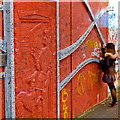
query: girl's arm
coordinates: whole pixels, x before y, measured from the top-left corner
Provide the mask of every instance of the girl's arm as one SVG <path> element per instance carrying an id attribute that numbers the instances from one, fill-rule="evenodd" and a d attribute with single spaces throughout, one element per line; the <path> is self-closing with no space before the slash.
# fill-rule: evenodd
<path id="1" fill-rule="evenodd" d="M 104 59 L 106 51 L 105 50 L 105 46 L 107 45 L 103 44 L 101 46 L 102 56 Z"/>
<path id="2" fill-rule="evenodd" d="M 118 57 L 118 52 L 116 51 L 117 52 L 113 55 L 112 53 L 105 53 L 105 57 L 109 56 L 111 59 L 114 59 Z"/>

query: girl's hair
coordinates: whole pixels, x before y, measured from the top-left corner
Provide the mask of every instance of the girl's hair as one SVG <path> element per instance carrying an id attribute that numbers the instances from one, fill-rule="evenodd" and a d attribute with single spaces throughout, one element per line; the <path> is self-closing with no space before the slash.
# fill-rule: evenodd
<path id="1" fill-rule="evenodd" d="M 113 54 L 115 54 L 115 45 L 112 43 L 107 43 L 105 48 L 110 49 L 111 49 Z"/>

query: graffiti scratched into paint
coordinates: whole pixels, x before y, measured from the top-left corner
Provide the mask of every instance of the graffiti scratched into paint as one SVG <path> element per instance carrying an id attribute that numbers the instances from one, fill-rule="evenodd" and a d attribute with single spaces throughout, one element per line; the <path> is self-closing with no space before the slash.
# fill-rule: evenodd
<path id="1" fill-rule="evenodd" d="M 68 112 L 68 107 L 66 103 L 68 99 L 68 94 L 65 88 L 62 90 L 62 99 L 63 107 L 62 105 L 63 111 L 63 118 L 68 118 L 68 113 L 67 110 Z"/>
<path id="2" fill-rule="evenodd" d="M 92 90 L 94 85 L 97 84 L 98 81 L 99 83 L 101 72 L 100 70 L 95 72 L 91 71 L 88 71 L 86 75 L 86 73 L 84 74 L 85 73 L 81 73 L 78 75 L 77 84 L 77 90 L 78 94 L 82 95 L 86 94 L 84 93 L 87 92 L 87 89 Z M 87 80 L 86 76 L 89 77 L 89 81 L 90 85 L 88 87 L 90 88 L 86 88 L 85 85 L 85 81 Z"/>

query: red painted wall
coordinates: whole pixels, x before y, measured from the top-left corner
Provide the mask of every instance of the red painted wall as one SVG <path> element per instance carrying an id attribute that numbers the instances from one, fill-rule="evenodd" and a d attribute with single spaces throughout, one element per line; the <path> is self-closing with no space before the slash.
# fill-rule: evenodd
<path id="1" fill-rule="evenodd" d="M 38 2 L 24 3 L 20 2 L 18 3 L 14 3 L 15 33 L 15 73 L 16 95 L 16 117 L 19 118 L 55 118 L 56 116 L 56 62 L 56 7 L 54 2 L 49 3 L 47 2 L 42 2 L 36 3 Z"/>
<path id="2" fill-rule="evenodd" d="M 77 74 L 72 80 L 72 116 L 73 118 L 87 110 L 96 104 L 97 104 L 107 98 L 107 89 L 106 84 L 103 83 L 101 79 L 102 75 L 102 72 L 98 63 L 90 63 L 80 70 Z M 96 58 L 100 59 L 96 56 L 94 56 L 94 52 L 99 54 L 101 46 L 100 47 L 101 41 L 96 28 L 95 26 L 82 44 L 72 55 L 72 71 L 81 63 L 85 60 L 89 58 Z M 84 3 L 82 2 L 78 4 L 79 3 L 75 2 L 73 3 L 72 4 L 72 43 L 76 42 L 80 36 L 84 34 L 84 33 L 88 28 L 91 25 L 92 21 L 90 14 Z M 95 15 L 100 11 L 107 6 L 107 3 L 94 2 L 90 2 L 91 9 L 93 10 L 94 15 Z M 105 28 L 100 28 L 100 29 L 105 40 L 107 41 L 107 29 Z M 95 48 L 98 51 L 96 52 L 95 52 Z"/>
<path id="3" fill-rule="evenodd" d="M 60 49 L 63 49 L 71 45 L 71 12 L 70 8 L 71 3 L 67 2 L 60 2 Z M 61 118 L 70 118 L 72 114 L 72 106 L 71 101 L 72 103 L 72 97 L 71 82 L 69 82 L 67 86 L 62 90 L 60 95 L 62 96 L 60 98 L 61 102 L 60 101 L 61 106 L 60 108 L 61 110 Z M 71 61 L 72 63 L 71 59 L 72 57 L 71 55 L 65 59 L 63 59 L 60 63 L 60 77 L 61 81 L 67 77 L 72 71 L 72 66 Z"/>
<path id="4" fill-rule="evenodd" d="M 102 72 L 98 63 L 89 63 L 91 64 L 87 65 L 78 72 L 75 76 L 61 92 L 61 117 L 64 118 L 68 117 L 69 118 L 73 118 L 87 110 L 107 98 L 107 86 L 102 81 Z M 91 25 L 92 21 L 90 14 L 85 6 L 85 4 L 81 2 L 74 2 L 72 3 L 60 3 L 60 49 L 67 47 L 77 41 L 84 33 L 88 28 Z M 74 71 L 76 67 L 85 60 L 92 57 L 93 58 L 99 58 L 96 56 L 94 56 L 95 50 L 97 50 L 98 54 L 96 55 L 100 54 L 101 42 L 97 29 L 94 27 L 86 39 L 82 44 L 73 54 L 66 58 L 62 60 L 60 65 L 61 71 L 61 80 L 62 80 L 68 76 L 70 71 Z M 102 2 L 103 3 L 97 2 L 90 2 L 90 5 L 93 11 L 94 15 L 97 15 L 97 13 L 107 6 L 108 3 Z M 107 41 L 108 32 L 108 28 L 103 27 L 99 25 L 97 26 L 99 26 L 104 39 Z"/>
<path id="5" fill-rule="evenodd" d="M 56 54 L 56 4 L 53 2 L 44 2 L 36 3 L 30 2 L 32 3 L 14 3 L 14 7 L 15 39 L 15 69 L 16 103 L 16 114 L 17 118 L 57 118 L 57 103 L 56 105 L 57 99 L 56 93 L 57 79 L 56 75 L 57 71 L 56 64 L 57 59 Z M 60 105 L 61 113 L 61 118 L 68 118 L 75 117 L 80 114 L 107 98 L 107 88 L 105 84 L 101 81 L 101 77 L 102 72 L 98 63 L 90 63 L 80 70 L 75 76 L 65 87 L 61 92 L 61 107 Z M 63 49 L 69 46 L 79 39 L 79 38 L 88 28 L 92 22 L 92 20 L 88 11 L 84 4 L 85 3 L 71 2 L 60 2 L 60 49 Z M 71 55 L 60 62 L 60 79 L 61 81 L 67 77 L 80 63 L 87 59 L 92 57 L 97 58 L 96 56 L 92 56 L 95 49 L 99 52 L 101 41 L 95 26 L 86 39 L 78 49 Z M 102 9 L 106 7 L 108 3 L 96 3 L 92 2 L 94 3 L 90 3 L 92 9 L 95 15 Z M 107 28 L 103 28 L 99 26 L 105 40 L 107 41 Z"/>

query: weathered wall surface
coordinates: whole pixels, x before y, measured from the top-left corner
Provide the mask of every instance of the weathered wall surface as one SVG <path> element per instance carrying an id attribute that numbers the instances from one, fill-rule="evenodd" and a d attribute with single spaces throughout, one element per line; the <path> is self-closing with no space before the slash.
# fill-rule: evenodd
<path id="1" fill-rule="evenodd" d="M 56 117 L 56 7 L 54 2 L 50 3 L 46 2 L 32 3 L 34 2 L 24 3 L 20 2 L 18 3 L 14 3 L 15 27 L 15 73 L 16 95 L 16 117 L 19 118 L 52 118 Z"/>
<path id="2" fill-rule="evenodd" d="M 56 4 L 53 2 L 43 2 L 39 3 L 14 3 L 14 7 L 15 37 L 15 74 L 16 96 L 16 117 L 21 118 L 57 118 L 56 113 L 57 105 L 56 103 L 57 99 L 56 92 L 57 82 L 56 72 L 57 74 L 56 61 L 57 61 L 56 50 L 57 45 L 56 44 Z M 102 72 L 98 63 L 90 63 L 81 69 L 67 85 L 62 89 L 60 98 L 60 102 L 61 118 L 68 118 L 75 117 L 80 114 L 107 98 L 107 89 L 106 85 L 102 82 L 101 77 Z M 85 32 L 91 24 L 93 22 L 91 18 L 90 14 L 84 3 L 80 2 L 60 2 L 60 50 L 61 50 L 71 45 L 77 41 Z M 100 48 L 102 43 L 97 30 L 95 26 L 81 45 L 76 51 L 66 58 L 60 61 L 60 81 L 62 81 L 81 63 L 85 60 L 89 58 L 99 58 L 101 53 Z M 100 3 L 99 2 L 95 3 L 93 1 L 90 5 L 95 15 L 108 5 L 106 2 Z M 106 42 L 107 40 L 107 27 L 103 27 L 99 24 L 100 30 Z"/>
<path id="3" fill-rule="evenodd" d="M 69 118 L 73 118 L 87 110 L 96 104 L 97 104 L 107 98 L 107 88 L 106 84 L 103 83 L 101 79 L 102 77 L 102 72 L 98 63 L 90 63 L 80 70 L 70 82 L 62 89 L 61 94 L 61 117 L 64 118 L 68 117 Z M 88 10 L 83 2 L 74 2 L 72 3 L 60 3 L 60 49 L 63 49 L 73 44 L 86 32 L 88 28 L 92 23 L 93 21 Z M 77 66 L 85 60 L 89 58 L 99 58 L 101 54 L 101 44 L 102 42 L 99 35 L 97 30 L 95 26 L 85 40 L 77 50 L 68 57 L 62 60 L 60 66 L 60 73 L 61 81 L 65 79 L 70 73 L 71 70 L 71 72 L 77 68 Z M 91 2 L 89 3 L 92 9 L 95 16 L 103 9 L 107 7 L 107 3 L 103 2 Z M 103 18 L 101 18 L 98 22 L 98 26 L 99 26 L 104 39 L 107 41 L 108 32 L 108 28 L 103 26 L 101 22 Z M 107 22 L 107 17 L 106 20 Z"/>
<path id="4" fill-rule="evenodd" d="M 71 6 L 70 8 L 71 3 L 69 2 L 60 2 L 60 49 L 63 49 L 69 46 L 70 45 L 71 45 L 71 18 Z M 70 81 L 69 83 L 61 92 L 60 97 L 61 103 L 60 101 L 61 107 L 60 106 L 61 111 L 61 118 L 70 118 L 72 114 L 72 109 L 71 111 L 72 106 L 71 103 L 72 101 L 71 96 L 72 98 L 71 83 Z M 72 69 L 71 56 L 68 57 L 60 62 L 60 77 L 61 81 L 67 77 L 65 76 L 67 76 L 71 73 Z"/>
<path id="5" fill-rule="evenodd" d="M 107 88 L 105 84 L 104 85 L 101 79 L 102 77 L 102 72 L 98 63 L 90 63 L 80 70 L 77 74 L 72 80 L 72 117 L 74 117 L 87 110 L 96 104 L 97 104 L 107 98 Z M 85 60 L 89 58 L 95 58 L 99 59 L 101 52 L 101 43 L 102 43 L 97 30 L 95 26 L 94 27 L 86 39 L 78 49 L 73 53 L 72 58 L 72 70 L 73 70 L 81 63 Z M 84 34 L 85 30 L 86 31 L 93 21 L 88 10 L 85 6 L 85 4 L 81 2 L 82 3 L 73 3 L 72 6 L 72 43 L 74 43 L 80 36 Z M 93 2 L 91 2 L 89 3 L 94 14 L 95 15 L 97 15 L 101 9 L 105 8 L 107 5 L 107 3 Z M 102 26 L 99 26 L 104 39 L 107 41 L 107 28 L 102 28 Z"/>

